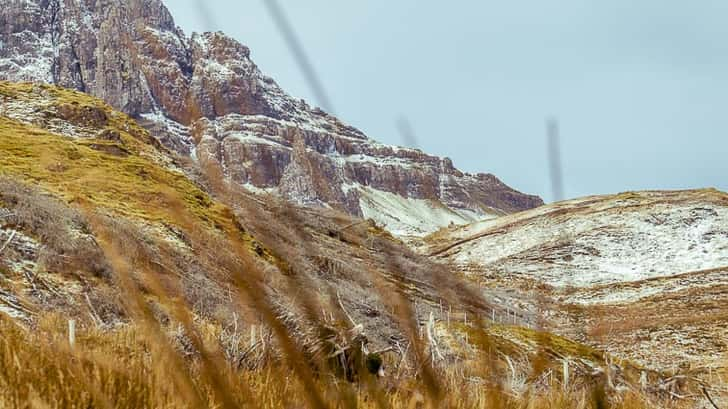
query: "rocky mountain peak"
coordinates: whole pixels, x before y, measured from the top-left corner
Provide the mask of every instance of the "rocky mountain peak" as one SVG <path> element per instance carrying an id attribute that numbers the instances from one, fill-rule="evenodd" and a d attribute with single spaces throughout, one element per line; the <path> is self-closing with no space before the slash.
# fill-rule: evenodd
<path id="1" fill-rule="evenodd" d="M 0 12 L 0 80 L 50 83 L 82 91 L 102 99 L 113 107 L 137 119 L 164 145 L 182 155 L 190 155 L 203 166 L 215 166 L 233 181 L 252 190 L 280 194 L 296 202 L 336 207 L 355 215 L 369 217 L 402 234 L 423 235 L 451 222 L 458 224 L 538 206 L 542 201 L 509 188 L 493 175 L 470 175 L 458 171 L 450 160 L 428 155 L 418 150 L 382 145 L 327 113 L 285 93 L 273 80 L 263 74 L 250 58 L 250 49 L 222 33 L 194 34 L 189 38 L 178 28 L 166 7 L 158 0 L 32 0 L 12 2 Z"/>

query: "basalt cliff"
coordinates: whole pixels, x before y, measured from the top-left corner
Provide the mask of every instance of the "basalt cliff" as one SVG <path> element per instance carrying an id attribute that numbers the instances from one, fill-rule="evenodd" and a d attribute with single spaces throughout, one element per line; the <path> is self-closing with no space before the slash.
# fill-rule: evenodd
<path id="1" fill-rule="evenodd" d="M 401 235 L 424 235 L 450 223 L 464 224 L 492 216 L 541 206 L 542 199 L 513 190 L 491 174 L 467 174 L 456 169 L 449 159 L 428 155 L 419 150 L 383 145 L 329 114 L 285 93 L 273 80 L 262 73 L 250 58 L 250 49 L 220 32 L 186 35 L 176 25 L 167 8 L 159 0 L 24 0 L 8 2 L 0 12 L 0 80 L 47 83 L 88 93 L 136 119 L 168 148 L 182 156 L 190 156 L 203 166 L 216 168 L 232 181 L 253 191 L 279 194 L 299 204 L 330 207 L 373 220 Z"/>

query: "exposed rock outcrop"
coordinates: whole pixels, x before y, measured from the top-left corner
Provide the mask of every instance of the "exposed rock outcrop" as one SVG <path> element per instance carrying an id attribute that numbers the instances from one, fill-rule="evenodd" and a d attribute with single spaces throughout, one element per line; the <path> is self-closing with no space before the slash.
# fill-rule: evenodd
<path id="1" fill-rule="evenodd" d="M 9 2 L 0 13 L 0 79 L 51 83 L 85 92 L 103 99 L 115 108 L 135 117 L 166 146 L 182 154 L 195 156 L 206 165 L 218 166 L 235 182 L 252 188 L 282 194 L 298 203 L 324 205 L 339 208 L 355 215 L 371 217 L 405 234 L 424 234 L 450 222 L 465 223 L 491 215 L 528 209 L 542 204 L 541 199 L 514 191 L 492 175 L 463 173 L 454 168 L 450 160 L 428 155 L 418 150 L 388 146 L 373 141 L 361 132 L 301 100 L 290 97 L 271 79 L 263 75 L 251 59 L 248 48 L 221 33 L 193 34 L 189 39 L 178 27 L 160 0 L 26 0 Z M 380 199 L 391 193 L 404 200 L 399 211 L 388 215 Z M 299 155 L 293 154 L 296 137 L 303 142 Z M 404 213 L 413 220 L 403 222 Z M 367 203 L 380 203 L 367 209 Z"/>

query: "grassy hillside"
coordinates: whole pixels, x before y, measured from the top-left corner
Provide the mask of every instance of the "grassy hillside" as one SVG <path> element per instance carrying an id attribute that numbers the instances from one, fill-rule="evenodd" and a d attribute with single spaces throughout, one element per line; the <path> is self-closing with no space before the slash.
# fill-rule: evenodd
<path id="1" fill-rule="evenodd" d="M 550 334 L 518 326 L 497 326 L 485 319 L 495 308 L 479 291 L 446 268 L 416 254 L 371 223 L 326 210 L 296 207 L 273 197 L 255 196 L 222 180 L 215 169 L 185 168 L 132 120 L 87 95 L 46 86 L 0 83 L 0 400 L 0 407 L 122 407 L 400 408 L 484 407 L 505 408 L 636 408 L 693 404 L 697 398 L 675 400 L 666 392 L 695 393 L 695 384 L 659 390 L 664 375 L 650 372 L 649 385 L 638 386 L 639 368 L 613 361 L 603 353 Z"/>
<path id="2" fill-rule="evenodd" d="M 97 208 L 106 209 L 124 216 L 174 224 L 195 220 L 229 231 L 234 230 L 229 209 L 214 201 L 180 172 L 173 172 L 157 160 L 163 154 L 151 142 L 151 137 L 130 119 L 113 111 L 103 103 L 86 95 L 56 88 L 47 87 L 42 107 L 49 118 L 55 116 L 59 107 L 71 105 L 80 113 L 76 120 L 83 121 L 83 112 L 100 112 L 109 118 L 103 127 L 96 130 L 98 134 L 112 133 L 118 136 L 112 142 L 98 137 L 71 139 L 36 126 L 5 117 L 0 117 L 0 172 L 39 185 L 69 202 L 84 204 Z M 13 96 L 17 99 L 32 86 L 0 83 L 0 95 Z"/>

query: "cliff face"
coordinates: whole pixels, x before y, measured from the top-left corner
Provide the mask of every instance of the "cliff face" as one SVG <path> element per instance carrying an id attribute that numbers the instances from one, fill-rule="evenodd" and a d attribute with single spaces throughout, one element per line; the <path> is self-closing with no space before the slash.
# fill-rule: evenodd
<path id="1" fill-rule="evenodd" d="M 356 129 L 301 100 L 290 97 L 273 80 L 262 74 L 250 58 L 250 49 L 221 33 L 193 34 L 190 39 L 183 34 L 164 5 L 158 0 L 27 0 L 9 2 L 0 13 L 0 80 L 52 83 L 100 97 L 115 108 L 134 117 L 165 145 L 180 154 L 196 157 L 201 165 L 217 167 L 235 182 L 255 190 L 281 194 L 298 203 L 332 206 L 359 216 L 370 217 L 403 234 L 423 234 L 450 223 L 466 223 L 491 215 L 528 209 L 542 204 L 541 199 L 514 191 L 492 175 L 467 175 L 454 168 L 450 160 L 428 155 L 418 150 L 393 147 L 375 142 Z"/>

